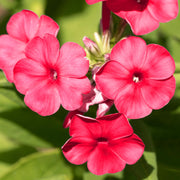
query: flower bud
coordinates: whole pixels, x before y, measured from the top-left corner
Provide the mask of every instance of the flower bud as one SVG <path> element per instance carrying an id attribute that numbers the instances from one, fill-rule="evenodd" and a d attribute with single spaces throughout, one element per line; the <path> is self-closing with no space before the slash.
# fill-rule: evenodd
<path id="1" fill-rule="evenodd" d="M 111 52 L 110 51 L 110 33 L 111 32 L 108 31 L 104 32 L 104 33 L 102 37 L 103 51 L 104 54 L 107 53 Z"/>
<path id="2" fill-rule="evenodd" d="M 89 37 L 84 36 L 83 41 L 84 44 L 88 51 L 95 56 L 99 56 L 101 54 L 100 50 L 98 46 L 95 42 L 88 38 Z"/>

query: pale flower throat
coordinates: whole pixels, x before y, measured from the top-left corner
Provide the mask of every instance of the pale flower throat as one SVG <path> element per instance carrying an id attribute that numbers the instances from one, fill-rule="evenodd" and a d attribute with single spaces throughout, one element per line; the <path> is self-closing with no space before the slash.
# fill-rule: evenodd
<path id="1" fill-rule="evenodd" d="M 50 69 L 50 77 L 53 79 L 51 80 L 56 80 L 58 78 L 58 74 L 57 74 L 56 70 L 52 69 L 51 71 Z"/>

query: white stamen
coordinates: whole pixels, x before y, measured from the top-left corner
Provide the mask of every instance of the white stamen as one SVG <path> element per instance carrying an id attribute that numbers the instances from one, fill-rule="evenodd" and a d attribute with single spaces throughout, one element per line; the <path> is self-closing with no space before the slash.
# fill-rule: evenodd
<path id="1" fill-rule="evenodd" d="M 137 3 L 141 3 L 141 0 L 137 0 Z"/>
<path id="2" fill-rule="evenodd" d="M 53 79 L 56 80 L 57 78 L 57 72 L 55 70 L 53 73 Z"/>
<path id="3" fill-rule="evenodd" d="M 139 77 L 135 76 L 133 76 L 133 80 L 135 83 L 139 82 Z"/>

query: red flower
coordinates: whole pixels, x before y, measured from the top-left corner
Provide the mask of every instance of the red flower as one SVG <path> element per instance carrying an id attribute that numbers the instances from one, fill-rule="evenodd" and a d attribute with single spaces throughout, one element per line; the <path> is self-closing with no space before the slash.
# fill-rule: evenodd
<path id="1" fill-rule="evenodd" d="M 100 118 L 94 119 L 86 117 L 79 115 L 74 116 L 70 125 L 70 134 L 72 137 L 65 144 L 62 148 L 63 153 L 67 160 L 74 164 L 78 164 L 77 165 L 85 163 L 87 161 L 88 170 L 97 175 L 101 175 L 107 173 L 115 173 L 123 170 L 126 164 L 133 164 L 137 162 L 142 155 L 144 150 L 144 145 L 142 141 L 138 136 L 133 133 L 133 130 L 128 121 L 123 114 L 112 114 Z"/>
<path id="2" fill-rule="evenodd" d="M 24 100 L 26 104 L 29 108 L 43 116 L 50 115 L 56 112 L 59 108 L 61 103 L 66 110 L 72 111 L 81 107 L 82 103 L 82 94 L 88 93 L 91 89 L 90 80 L 85 76 L 88 71 L 89 67 L 89 61 L 85 58 L 86 54 L 82 47 L 75 43 L 70 42 L 63 45 L 59 51 L 59 42 L 53 35 L 46 34 L 43 39 L 39 37 L 34 38 L 27 46 L 25 52 L 26 58 L 21 60 L 15 65 L 14 72 L 14 82 L 18 91 L 23 94 L 25 94 L 25 98 Z"/>
<path id="3" fill-rule="evenodd" d="M 110 55 L 110 59 L 97 73 L 95 78 L 98 89 L 108 98 L 114 100 L 115 105 L 118 111 L 125 114 L 128 118 L 135 119 L 144 117 L 150 114 L 153 109 L 159 109 L 166 105 L 170 100 L 174 94 L 175 90 L 175 79 L 173 75 L 175 68 L 175 64 L 173 59 L 168 51 L 164 47 L 154 44 L 146 45 L 145 41 L 138 37 L 130 37 L 120 41 L 114 46 Z"/>
<path id="4" fill-rule="evenodd" d="M 14 67 L 18 60 L 25 58 L 25 54 L 24 53 L 26 46 L 30 40 L 36 36 L 38 36 L 42 37 L 47 33 L 51 34 L 55 36 L 57 35 L 59 28 L 58 24 L 49 17 L 44 15 L 43 15 L 39 18 L 36 14 L 31 11 L 27 10 L 23 10 L 23 11 L 17 13 L 12 16 L 9 21 L 7 25 L 7 29 L 8 35 L 1 35 L 0 38 L 0 67 L 4 72 L 8 80 L 8 81 L 12 82 L 14 81 L 13 72 Z"/>
<path id="5" fill-rule="evenodd" d="M 167 22 L 175 18 L 178 14 L 178 0 L 105 0 L 103 1 L 107 1 L 107 5 L 111 11 L 128 22 L 131 27 L 133 32 L 137 35 L 141 35 L 149 33 L 158 28 L 160 22 Z M 93 4 L 104 0 L 87 0 L 85 1 L 89 4 Z"/>

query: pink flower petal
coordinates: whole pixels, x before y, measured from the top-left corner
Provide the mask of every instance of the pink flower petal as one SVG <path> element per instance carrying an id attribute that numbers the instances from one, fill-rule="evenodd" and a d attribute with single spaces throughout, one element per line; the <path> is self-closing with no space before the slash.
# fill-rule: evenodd
<path id="1" fill-rule="evenodd" d="M 153 31 L 159 27 L 159 22 L 155 19 L 152 16 L 150 12 L 147 9 L 141 12 L 137 11 L 132 11 L 124 13 L 125 14 L 123 18 L 126 20 L 131 27 L 132 30 L 135 35 L 143 35 L 149 33 Z M 119 15 L 121 17 L 122 17 L 121 12 L 120 14 L 116 14 Z"/>
<path id="2" fill-rule="evenodd" d="M 113 60 L 118 61 L 122 66 L 128 70 L 130 70 L 133 68 L 139 68 L 144 64 L 146 55 L 146 42 L 142 39 L 138 37 L 132 37 L 134 36 L 130 37 L 129 37 L 118 42 L 113 48 L 110 55 L 110 59 Z M 119 73 L 120 74 L 121 70 Z"/>
<path id="3" fill-rule="evenodd" d="M 13 82 L 14 81 L 13 70 L 15 65 L 19 59 L 25 58 L 24 51 L 25 47 L 25 43 L 24 43 L 20 41 L 15 39 L 8 35 L 1 35 L 0 38 L 0 68 L 4 71 L 7 78 L 9 82 Z"/>
<path id="4" fill-rule="evenodd" d="M 40 18 L 39 22 L 39 26 L 38 31 L 37 30 L 36 36 L 39 36 L 43 38 L 43 36 L 47 33 L 52 35 L 57 36 L 58 30 L 59 32 L 59 27 L 57 23 L 52 19 L 49 17 L 45 15 L 42 15 Z"/>
<path id="5" fill-rule="evenodd" d="M 141 90 L 143 97 L 145 101 L 148 105 L 150 107 L 153 109 L 159 109 L 166 105 L 170 100 L 173 96 L 175 91 L 176 85 L 175 79 L 173 75 L 171 78 L 164 80 L 155 80 L 147 79 L 145 84 L 144 85 Z"/>
<path id="6" fill-rule="evenodd" d="M 60 51 L 59 47 L 60 48 L 58 39 L 56 38 L 52 35 L 48 34 L 46 34 L 43 39 L 44 44 L 44 48 L 46 63 L 51 66 L 54 66 L 57 62 L 59 55 Z"/>
<path id="7" fill-rule="evenodd" d="M 70 77 L 77 77 L 79 78 L 84 76 L 87 74 L 89 67 L 89 61 L 85 58 L 86 54 L 83 48 L 77 44 L 72 42 L 67 42 L 61 47 L 59 61 L 60 70 L 60 74 L 63 76 Z"/>
<path id="8" fill-rule="evenodd" d="M 90 5 L 101 1 L 107 1 L 105 0 L 86 0 L 86 3 Z"/>
<path id="9" fill-rule="evenodd" d="M 58 41 L 54 36 L 47 34 L 43 39 L 39 37 L 35 37 L 35 38 L 31 40 L 31 42 L 27 45 L 25 53 L 27 57 L 41 63 L 46 64 L 52 66 L 55 64 L 56 64 L 59 54 L 59 43 Z"/>
<path id="10" fill-rule="evenodd" d="M 159 24 L 159 23 L 151 14 L 148 10 L 148 4 L 146 3 L 150 3 L 148 1 L 144 1 L 140 3 L 136 2 L 138 1 L 131 0 L 125 1 L 127 0 L 114 0 L 112 1 L 111 0 L 107 1 L 107 3 L 112 12 L 114 12 L 114 13 L 127 21 L 131 27 L 132 31 L 137 35 L 141 35 L 146 34 L 158 28 Z"/>
<path id="11" fill-rule="evenodd" d="M 127 79 L 129 72 L 118 62 L 110 60 L 103 66 L 101 68 L 96 74 L 96 78 L 95 80 L 97 87 L 107 98 L 111 99 L 115 99 L 115 98 L 118 94 L 121 88 L 122 89 L 127 83 Z"/>
<path id="12" fill-rule="evenodd" d="M 89 106 L 92 105 L 92 101 L 95 99 L 96 95 L 95 90 L 94 92 L 94 88 L 95 87 L 91 86 L 91 90 L 88 94 L 84 94 L 82 95 L 83 97 L 83 105 L 77 110 L 80 110 L 82 112 L 87 112 L 89 110 Z"/>
<path id="13" fill-rule="evenodd" d="M 59 92 L 62 103 L 62 106 L 67 110 L 72 111 L 77 109 L 81 107 L 83 103 L 82 94 L 86 94 L 90 92 L 91 88 L 91 85 L 89 80 L 87 77 L 79 78 L 80 79 L 65 77 L 60 77 L 59 80 Z"/>
<path id="14" fill-rule="evenodd" d="M 114 103 L 114 101 L 110 100 L 106 100 L 105 102 L 101 103 L 98 105 L 98 109 L 96 115 L 97 113 L 97 118 L 104 116 L 110 109 L 111 107 Z"/>
<path id="15" fill-rule="evenodd" d="M 9 35 L 20 40 L 24 42 L 27 42 L 32 39 L 35 35 L 38 29 L 39 25 L 39 19 L 37 15 L 31 11 L 27 10 L 22 10 L 22 11 L 15 14 L 11 17 L 7 25 L 7 31 Z"/>
<path id="16" fill-rule="evenodd" d="M 46 80 L 47 74 L 48 73 L 45 67 L 40 63 L 30 59 L 22 59 L 15 65 L 14 72 L 14 82 L 17 89 L 20 93 L 25 94 L 28 90 L 33 88 L 37 86 L 39 83 L 40 85 L 43 80 Z"/>
<path id="17" fill-rule="evenodd" d="M 125 138 L 111 141 L 109 145 L 113 152 L 123 159 L 127 164 L 133 164 L 137 162 L 140 158 L 142 155 L 144 151 L 144 147 L 145 147 L 142 141 L 137 135 L 133 134 L 132 136 Z"/>
<path id="18" fill-rule="evenodd" d="M 133 119 L 137 119 L 142 118 L 148 115 L 152 112 L 152 110 L 146 103 L 143 97 L 141 92 L 141 88 L 133 84 L 130 84 L 125 86 L 116 98 L 114 102 L 116 107 L 119 112 L 125 114 L 128 118 Z"/>
<path id="19" fill-rule="evenodd" d="M 33 88 L 27 91 L 27 92 L 24 99 L 26 105 L 32 110 L 36 112 L 42 116 L 48 116 L 53 114 L 58 111 L 61 102 L 60 101 L 59 93 L 56 87 L 57 86 L 54 86 L 47 81 L 44 80 L 44 81 L 39 82 L 39 85 L 37 85 Z"/>
<path id="20" fill-rule="evenodd" d="M 154 79 L 157 80 L 169 78 L 171 76 L 172 76 L 175 70 L 175 63 L 172 57 L 168 51 L 163 47 L 159 45 L 153 44 L 151 44 L 147 46 L 146 57 L 146 61 L 143 68 L 144 68 L 150 79 Z"/>
<path id="21" fill-rule="evenodd" d="M 82 115 L 83 113 L 77 110 L 73 111 L 70 111 L 67 115 L 65 119 L 63 124 L 63 128 L 68 128 L 70 126 L 72 118 L 75 116 L 73 115 L 80 114 Z"/>
<path id="22" fill-rule="evenodd" d="M 128 120 L 123 114 L 117 113 L 118 114 L 114 114 L 108 115 L 98 118 L 97 119 L 101 125 L 102 129 L 102 136 L 107 137 L 112 140 L 112 139 L 121 138 L 132 135 L 133 134 L 133 130 L 128 121 Z"/>
<path id="23" fill-rule="evenodd" d="M 102 175 L 108 173 L 114 173 L 122 171 L 125 167 L 126 164 L 124 160 L 123 160 L 116 154 L 112 152 L 110 148 L 109 148 L 107 144 L 99 143 L 88 159 L 87 166 L 90 172 L 91 172 L 96 175 Z"/>
<path id="24" fill-rule="evenodd" d="M 92 118 L 87 117 L 80 115 L 76 115 L 72 118 L 70 126 L 70 136 L 75 137 L 84 137 L 92 139 L 95 139 L 101 136 L 102 130 L 100 125 L 98 121 Z"/>
<path id="25" fill-rule="evenodd" d="M 92 87 L 91 90 L 91 92 L 87 94 L 84 94 L 83 97 L 83 105 L 78 109 L 83 112 L 87 112 L 89 110 L 89 106 L 96 105 L 94 104 L 99 104 L 107 100 L 107 98 L 98 90 L 96 89 L 98 88 Z"/>
<path id="26" fill-rule="evenodd" d="M 45 53 L 46 55 L 45 51 L 44 47 L 45 47 L 43 39 L 40 38 L 40 37 L 36 37 L 30 41 L 30 44 L 29 42 L 25 50 L 25 54 L 27 58 L 35 60 L 35 61 L 45 63 Z"/>
<path id="27" fill-rule="evenodd" d="M 78 165 L 85 163 L 87 161 L 90 154 L 92 152 L 96 145 L 96 142 L 92 139 L 91 139 L 84 137 L 75 137 L 70 139 L 64 144 L 63 148 L 62 146 L 62 151 L 67 160 L 72 163 Z"/>
<path id="28" fill-rule="evenodd" d="M 148 7 L 147 7 L 149 11 L 155 19 L 159 21 L 160 22 L 167 22 L 175 18 L 178 14 L 178 0 L 153 0 L 149 1 Z"/>

